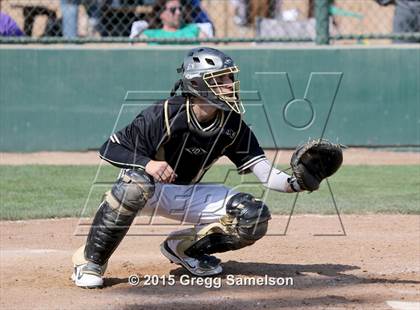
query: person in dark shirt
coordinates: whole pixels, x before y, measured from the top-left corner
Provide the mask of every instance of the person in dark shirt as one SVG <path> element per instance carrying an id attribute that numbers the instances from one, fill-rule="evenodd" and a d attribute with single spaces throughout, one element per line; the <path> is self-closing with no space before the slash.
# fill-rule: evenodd
<path id="1" fill-rule="evenodd" d="M 121 172 L 111 191 L 107 192 L 94 218 L 86 244 L 77 250 L 73 257 L 74 268 L 73 279 L 78 287 L 99 287 L 103 285 L 102 277 L 109 258 L 124 237 L 136 215 L 141 210 L 192 224 L 195 227 L 171 233 L 161 245 L 161 253 L 171 261 L 184 267 L 193 274 L 199 276 L 212 276 L 222 272 L 221 260 L 210 254 L 239 249 L 251 245 L 264 236 L 267 230 L 270 213 L 268 207 L 261 201 L 249 194 L 236 191 L 221 184 L 209 184 L 199 183 L 202 177 L 220 157 L 227 156 L 236 166 L 239 174 L 253 172 L 266 187 L 283 192 L 295 192 L 300 190 L 295 178 L 272 167 L 249 126 L 242 119 L 244 111 L 239 95 L 239 82 L 236 77 L 239 70 L 230 57 L 215 48 L 200 47 L 189 51 L 178 71 L 181 75 L 168 99 L 158 102 L 142 111 L 128 126 L 112 134 L 100 149 L 100 157 L 115 166 L 121 168 Z M 176 94 L 181 87 L 181 95 Z"/>
<path id="2" fill-rule="evenodd" d="M 376 0 L 377 3 L 383 6 L 386 6 L 391 4 L 395 4 L 395 8 L 393 20 L 393 33 L 401 34 L 404 33 L 416 33 L 420 32 L 420 0 Z M 393 40 L 394 43 L 419 43 L 420 39 L 416 38 L 408 38 L 406 39 L 401 39 Z"/>

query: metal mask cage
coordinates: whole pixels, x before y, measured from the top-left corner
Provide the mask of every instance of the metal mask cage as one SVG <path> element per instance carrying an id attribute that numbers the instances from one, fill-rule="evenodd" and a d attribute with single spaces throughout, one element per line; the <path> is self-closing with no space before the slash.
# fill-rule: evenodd
<path id="1" fill-rule="evenodd" d="M 240 84 L 239 80 L 235 82 L 235 74 L 239 73 L 240 69 L 236 66 L 226 68 L 219 70 L 206 73 L 203 74 L 203 79 L 207 86 L 217 98 L 225 103 L 234 111 L 239 114 L 244 114 L 245 110 L 243 105 L 239 98 Z M 225 84 L 218 82 L 218 78 L 226 76 L 226 75 L 231 76 L 232 83 Z M 229 91 L 224 91 L 221 89 L 222 87 L 232 89 Z"/>

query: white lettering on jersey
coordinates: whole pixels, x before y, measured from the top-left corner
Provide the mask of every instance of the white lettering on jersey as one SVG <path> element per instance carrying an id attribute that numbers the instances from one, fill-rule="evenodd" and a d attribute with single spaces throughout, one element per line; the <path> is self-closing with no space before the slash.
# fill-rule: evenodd
<path id="1" fill-rule="evenodd" d="M 201 148 L 197 147 L 188 147 L 190 148 L 185 148 L 185 150 L 191 154 L 196 155 L 201 155 L 209 153 L 205 150 Z"/>

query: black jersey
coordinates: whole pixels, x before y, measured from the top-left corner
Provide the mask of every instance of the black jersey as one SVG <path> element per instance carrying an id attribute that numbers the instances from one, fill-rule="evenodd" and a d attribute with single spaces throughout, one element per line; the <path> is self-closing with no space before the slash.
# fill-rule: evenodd
<path id="1" fill-rule="evenodd" d="M 100 149 L 100 157 L 114 165 L 121 168 L 139 167 L 144 169 L 149 160 L 159 160 L 166 161 L 173 169 L 177 175 L 174 184 L 188 184 L 197 183 L 217 159 L 226 155 L 236 166 L 239 173 L 248 173 L 250 167 L 259 161 L 265 159 L 264 153 L 251 129 L 245 123 L 240 115 L 232 111 L 224 111 L 220 110 L 216 118 L 209 123 L 200 123 L 196 118 L 191 107 L 183 96 L 176 96 L 164 101 L 158 102 L 144 110 L 129 125 L 117 132 L 113 133 Z"/>

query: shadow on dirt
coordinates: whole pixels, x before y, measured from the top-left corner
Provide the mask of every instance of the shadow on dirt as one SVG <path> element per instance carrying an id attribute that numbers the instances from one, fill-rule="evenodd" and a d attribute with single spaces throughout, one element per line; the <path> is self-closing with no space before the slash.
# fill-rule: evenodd
<path id="1" fill-rule="evenodd" d="M 284 264 L 262 263 L 229 261 L 223 264 L 224 272 L 219 276 L 224 282 L 229 274 L 236 278 L 247 277 L 265 277 L 265 276 L 278 278 L 282 277 L 284 278 L 288 277 L 293 278 L 293 285 L 287 288 L 298 289 L 308 287 L 312 288 L 333 286 L 363 284 L 375 283 L 394 284 L 420 284 L 420 281 L 412 280 L 395 279 L 387 277 L 382 278 L 368 275 L 363 276 L 346 273 L 361 268 L 359 266 L 338 264 L 310 264 L 306 265 L 292 264 Z M 173 265 L 177 267 L 169 272 L 174 276 L 176 282 L 180 281 L 180 276 L 187 275 L 192 278 L 194 276 L 188 273 L 184 268 Z M 105 287 L 111 287 L 123 283 L 127 283 L 127 278 L 109 278 L 105 280 Z M 207 288 L 197 287 L 198 291 Z M 238 288 L 245 289 L 246 285 Z M 233 290 L 239 287 L 232 286 Z M 265 286 L 258 286 L 261 288 L 267 287 Z"/>
<path id="2" fill-rule="evenodd" d="M 115 278 L 105 278 L 104 281 L 104 287 L 111 287 L 119 284 L 128 283 L 128 278 L 117 278 L 113 277 Z"/>
<path id="3" fill-rule="evenodd" d="M 291 277 L 303 275 L 306 273 L 315 273 L 320 275 L 333 276 L 337 276 L 342 275 L 342 272 L 358 269 L 361 268 L 357 266 L 337 264 L 312 264 L 307 265 L 289 264 L 260 263 L 246 262 L 229 261 L 223 264 L 224 272 L 222 276 L 223 278 L 228 274 L 250 276 L 264 276 L 266 275 L 274 277 Z M 178 273 L 182 274 L 182 268 L 178 268 L 172 272 L 174 273 Z"/>
<path id="4" fill-rule="evenodd" d="M 296 309 L 319 307 L 326 308 L 324 307 L 342 308 L 348 305 L 353 306 L 357 306 L 360 300 L 354 299 L 350 299 L 340 296 L 329 295 L 323 297 L 303 298 L 295 297 L 281 298 L 283 297 L 271 298 L 258 298 L 250 300 L 244 300 L 232 298 L 225 298 L 217 300 L 205 301 L 190 301 L 186 298 L 184 302 L 174 302 L 169 300 L 160 302 L 157 304 L 142 304 L 138 303 L 125 306 L 126 307 L 120 308 L 124 310 L 145 309 L 171 309 L 175 310 L 188 309 L 227 309 L 231 310 L 256 309 L 277 309 L 281 308 Z"/>
<path id="5" fill-rule="evenodd" d="M 387 277 L 382 278 L 370 277 L 367 273 L 367 277 L 361 277 L 354 275 L 345 273 L 345 272 L 360 269 L 360 266 L 336 264 L 312 264 L 308 265 L 288 264 L 255 263 L 245 263 L 234 261 L 229 261 L 223 265 L 224 269 L 224 277 L 228 274 L 250 276 L 264 276 L 266 275 L 274 277 L 287 277 L 310 276 L 316 275 L 333 278 L 348 284 L 365 283 L 378 283 L 401 284 L 420 284 L 420 281 L 412 280 L 391 279 Z M 181 274 L 184 272 L 182 268 L 177 269 L 172 271 L 171 274 Z"/>
<path id="6" fill-rule="evenodd" d="M 116 288 L 116 292 L 140 297 L 142 302 L 127 305 L 122 309 L 199 309 L 259 309 L 329 307 L 343 308 L 354 307 L 377 302 L 383 302 L 373 298 L 366 301 L 362 298 L 343 296 L 339 293 L 327 294 L 329 288 L 381 283 L 390 284 L 420 284 L 420 281 L 413 280 L 393 279 L 386 277 L 381 278 L 367 274 L 360 275 L 360 270 L 356 276 L 352 271 L 359 270 L 359 266 L 338 264 L 311 264 L 305 265 L 291 264 L 254 263 L 230 261 L 223 264 L 224 273 L 214 278 L 221 278 L 222 285 L 218 287 L 206 287 L 202 285 L 185 285 L 181 283 L 182 277 L 195 278 L 182 268 L 176 266 L 170 273 L 175 279 L 176 283 L 172 285 L 145 286 L 141 284 L 137 287 L 122 287 Z M 260 278 L 265 276 L 279 278 L 293 277 L 293 285 L 286 286 L 270 285 L 228 285 L 228 279 L 231 275 L 236 279 Z M 123 282 L 114 279 L 107 284 L 111 286 Z M 322 296 L 313 296 L 314 292 L 318 292 Z M 313 292 L 306 295 L 301 292 Z M 159 298 L 157 303 L 155 297 Z"/>

